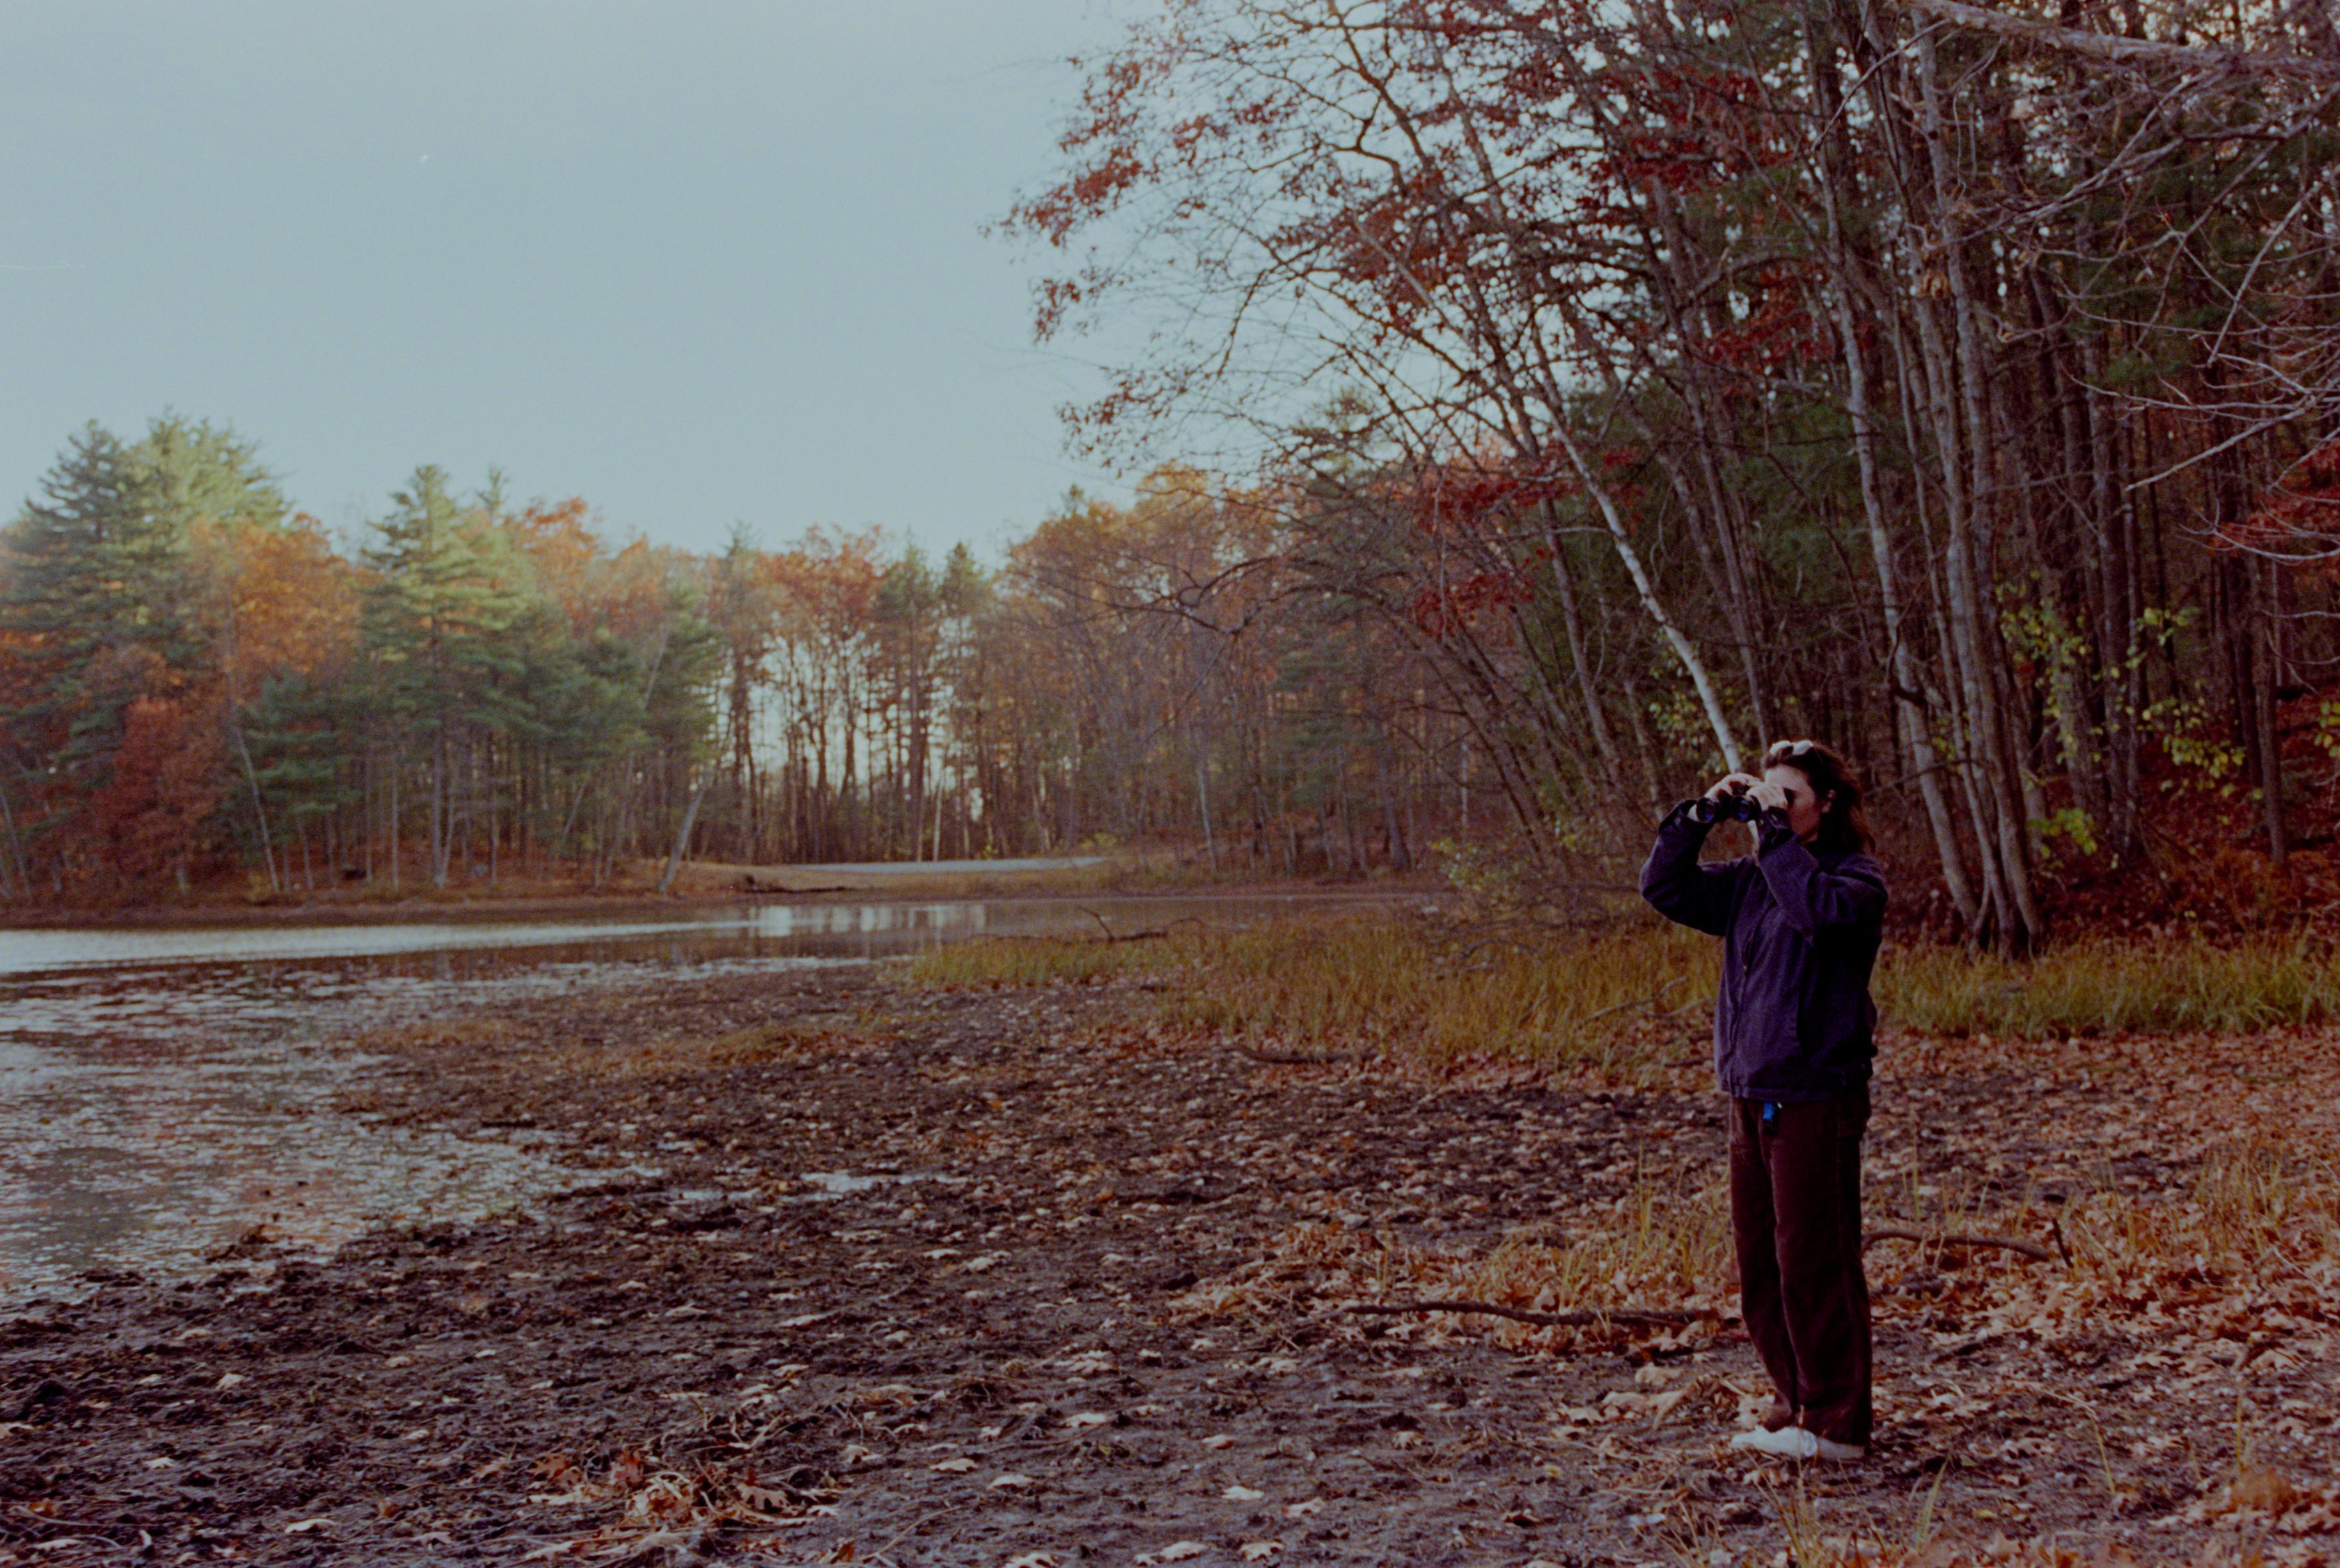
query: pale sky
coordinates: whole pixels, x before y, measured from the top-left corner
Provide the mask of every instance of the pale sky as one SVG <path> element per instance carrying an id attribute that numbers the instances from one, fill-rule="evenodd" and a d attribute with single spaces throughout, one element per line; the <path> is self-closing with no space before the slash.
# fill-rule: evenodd
<path id="1" fill-rule="evenodd" d="M 297 504 L 341 528 L 374 515 L 414 465 L 437 461 L 470 488 L 500 465 L 516 497 L 584 495 L 615 532 L 709 549 L 740 519 L 771 545 L 813 524 L 883 527 L 935 550 L 1023 531 L 1073 484 L 1119 494 L 1124 488 L 1064 454 L 1055 408 L 1097 385 L 1081 360 L 1029 345 L 1027 285 L 1040 261 L 979 232 L 1054 167 L 1053 142 L 1076 87 L 1064 57 L 1110 42 L 1135 0 L 10 0 L 0 13 L 0 513 L 12 514 L 73 430 L 93 417 L 130 436 L 168 406 L 253 436 Z"/>

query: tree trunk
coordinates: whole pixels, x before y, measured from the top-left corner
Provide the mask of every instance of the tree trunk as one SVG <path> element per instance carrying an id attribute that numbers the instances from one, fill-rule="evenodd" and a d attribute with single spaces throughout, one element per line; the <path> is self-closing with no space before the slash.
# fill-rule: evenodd
<path id="1" fill-rule="evenodd" d="M 1842 133 L 1834 54 L 1822 53 L 1818 30 L 1808 16 L 1806 35 L 1814 82 L 1831 125 L 1821 182 L 1828 229 L 1827 256 L 1831 274 L 1827 291 L 1847 376 L 1847 411 L 1854 439 L 1863 514 L 1880 597 L 1896 730 L 1917 784 L 1948 893 L 1964 928 L 1972 932 L 1978 925 L 1980 908 L 1964 862 L 1920 693 L 1925 684 L 1907 627 L 1880 481 L 1877 427 L 1870 397 L 1869 364 L 1854 305 L 1853 261 L 1845 239 L 1838 183 L 1849 162 L 1838 143 Z"/>
<path id="2" fill-rule="evenodd" d="M 671 891 L 685 856 L 699 809 L 712 779 L 712 771 L 703 771 L 689 798 L 662 874 L 657 885 L 657 892 L 661 897 Z"/>

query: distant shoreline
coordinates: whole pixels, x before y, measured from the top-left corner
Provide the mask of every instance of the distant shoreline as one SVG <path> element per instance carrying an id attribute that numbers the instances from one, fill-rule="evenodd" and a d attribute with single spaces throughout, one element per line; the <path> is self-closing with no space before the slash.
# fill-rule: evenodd
<path id="1" fill-rule="evenodd" d="M 759 867 L 759 883 L 752 892 L 737 884 L 737 868 L 694 867 L 690 883 L 663 896 L 638 886 L 594 892 L 496 892 L 467 897 L 451 892 L 421 891 L 398 899 L 317 897 L 300 901 L 150 902 L 115 906 L 0 906 L 0 930 L 145 927 L 217 927 L 331 924 L 366 925 L 480 922 L 550 915 L 642 916 L 799 900 L 881 902 L 952 899 L 1068 901 L 1082 898 L 1253 898 L 1299 895 L 1324 899 L 1433 895 L 1442 890 L 1430 883 L 1301 879 L 1149 885 L 1065 885 L 1068 873 L 1057 870 L 993 874 L 925 872 L 906 862 L 900 871 L 858 874 L 847 883 L 828 868 Z M 715 885 L 709 871 L 720 871 L 729 885 Z M 806 885 L 787 886 L 783 875 Z"/>

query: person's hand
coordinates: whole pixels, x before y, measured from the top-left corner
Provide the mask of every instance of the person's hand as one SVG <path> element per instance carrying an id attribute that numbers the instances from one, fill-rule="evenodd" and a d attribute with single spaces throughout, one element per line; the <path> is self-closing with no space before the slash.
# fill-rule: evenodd
<path id="1" fill-rule="evenodd" d="M 1710 801 L 1718 801 L 1728 795 L 1752 791 L 1763 787 L 1762 781 L 1743 773 L 1731 773 L 1715 783 L 1705 794 L 1704 798 Z"/>
<path id="2" fill-rule="evenodd" d="M 1754 803 L 1767 811 L 1775 809 L 1784 812 L 1790 808 L 1790 797 L 1781 786 L 1767 780 L 1753 781 L 1748 794 Z"/>

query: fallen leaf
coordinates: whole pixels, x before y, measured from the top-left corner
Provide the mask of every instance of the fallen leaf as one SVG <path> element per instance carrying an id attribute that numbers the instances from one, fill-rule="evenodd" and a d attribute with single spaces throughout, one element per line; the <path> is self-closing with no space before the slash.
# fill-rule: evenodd
<path id="1" fill-rule="evenodd" d="M 1693 1390 L 1688 1387 L 1673 1389 L 1652 1396 L 1647 1409 L 1653 1422 L 1662 1418 L 1690 1396 Z"/>
<path id="2" fill-rule="evenodd" d="M 1182 1540 L 1164 1548 L 1157 1553 L 1152 1554 L 1152 1561 L 1166 1563 L 1185 1561 L 1205 1555 L 1213 1548 L 1207 1543 L 1192 1540 Z"/>
<path id="3" fill-rule="evenodd" d="M 334 1522 L 329 1517 L 321 1516 L 302 1520 L 284 1526 L 285 1533 L 305 1533 L 331 1526 Z"/>
<path id="4" fill-rule="evenodd" d="M 2284 1513 L 2301 1494 L 2286 1476 L 2278 1472 L 2262 1469 L 2247 1474 L 2232 1484 L 2228 1493 L 2230 1506 L 2236 1510 L 2254 1510 L 2275 1514 Z"/>
<path id="5" fill-rule="evenodd" d="M 937 1462 L 930 1466 L 933 1471 L 947 1474 L 961 1474 L 972 1471 L 976 1466 L 974 1460 L 962 1456 L 957 1456 Z"/>
<path id="6" fill-rule="evenodd" d="M 1027 1487 L 1035 1484 L 1033 1478 L 1019 1473 L 1010 1472 L 1001 1474 L 989 1484 L 994 1489 Z"/>
<path id="7" fill-rule="evenodd" d="M 1262 1500 L 1264 1496 L 1264 1492 L 1238 1484 L 1233 1484 L 1224 1489 L 1222 1495 L 1225 1500 L 1240 1502 L 1253 1502 Z"/>
<path id="8" fill-rule="evenodd" d="M 1268 1539 L 1243 1543 L 1238 1549 L 1238 1555 L 1245 1562 L 1261 1562 L 1272 1558 L 1281 1552 L 1282 1546 L 1280 1540 Z"/>

